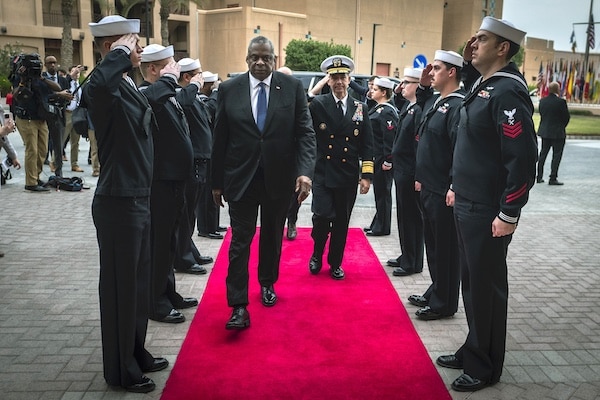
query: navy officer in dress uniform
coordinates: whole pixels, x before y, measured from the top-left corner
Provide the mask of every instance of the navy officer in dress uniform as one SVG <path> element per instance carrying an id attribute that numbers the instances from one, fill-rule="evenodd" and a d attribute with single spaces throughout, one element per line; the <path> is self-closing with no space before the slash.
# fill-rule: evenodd
<path id="1" fill-rule="evenodd" d="M 344 279 L 345 275 L 341 267 L 351 213 L 356 199 L 358 182 L 360 186 L 360 194 L 366 194 L 369 190 L 374 171 L 373 152 L 373 134 L 366 104 L 348 95 L 350 75 L 354 68 L 354 62 L 346 56 L 336 55 L 323 60 L 321 70 L 329 75 L 328 83 L 332 92 L 312 98 L 309 106 L 317 139 L 317 158 L 313 186 L 312 216 L 313 227 L 311 235 L 314 241 L 314 250 L 309 262 L 309 269 L 312 274 L 318 274 L 322 267 L 322 257 L 327 239 L 330 239 L 328 258 L 331 278 L 338 280 Z"/>

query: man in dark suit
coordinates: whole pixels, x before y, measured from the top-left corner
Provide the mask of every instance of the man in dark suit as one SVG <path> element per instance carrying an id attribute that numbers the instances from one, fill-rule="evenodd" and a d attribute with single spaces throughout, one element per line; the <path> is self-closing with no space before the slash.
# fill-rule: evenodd
<path id="1" fill-rule="evenodd" d="M 274 48 L 271 40 L 259 35 L 250 41 L 246 58 L 249 71 L 225 82 L 219 86 L 212 155 L 212 184 L 214 201 L 223 207 L 223 200 L 228 201 L 232 235 L 232 240 L 229 252 L 229 267 L 226 281 L 228 306 L 233 307 L 232 315 L 225 329 L 244 329 L 250 325 L 248 310 L 248 264 L 250 247 L 255 231 L 259 206 L 261 210 L 261 223 L 258 277 L 261 286 L 262 302 L 264 306 L 273 306 L 277 300 L 274 285 L 278 278 L 284 224 L 291 194 L 295 187 L 300 203 L 307 197 L 311 189 L 316 149 L 316 140 L 307 106 L 304 90 L 300 81 L 292 77 L 273 70 L 275 62 Z"/>
<path id="2" fill-rule="evenodd" d="M 325 243 L 330 239 L 328 258 L 331 277 L 336 280 L 344 279 L 345 275 L 341 265 L 346 242 L 350 216 L 357 196 L 357 182 L 360 182 L 360 193 L 364 194 L 368 192 L 374 171 L 373 152 L 373 134 L 366 104 L 348 95 L 350 74 L 354 67 L 353 61 L 346 56 L 334 55 L 321 62 L 321 69 L 328 74 L 331 93 L 316 96 L 310 103 L 310 109 L 317 138 L 317 156 L 312 206 L 313 218 L 312 237 L 314 241 L 313 253 L 309 262 L 309 269 L 312 274 L 318 274 L 321 269 Z"/>
<path id="3" fill-rule="evenodd" d="M 55 111 L 54 114 L 46 119 L 49 131 L 49 135 L 51 146 L 51 150 L 54 155 L 53 161 L 54 173 L 57 176 L 62 176 L 63 155 L 62 153 L 64 140 L 65 122 L 64 110 L 66 105 L 72 100 L 73 96 L 68 89 L 70 88 L 70 83 L 68 79 L 58 74 L 57 67 L 57 60 L 55 56 L 50 55 L 45 57 L 44 64 L 47 70 L 41 74 L 43 77 L 49 80 L 57 83 L 60 87 L 61 91 L 56 91 L 48 97 L 48 101 Z"/>
<path id="4" fill-rule="evenodd" d="M 566 140 L 566 133 L 565 129 L 570 120 L 570 114 L 565 100 L 559 97 L 560 86 L 556 81 L 549 84 L 549 95 L 539 101 L 539 111 L 541 118 L 538 134 L 542 139 L 542 143 L 537 170 L 537 183 L 544 183 L 543 174 L 545 161 L 551 147 L 553 154 L 552 153 L 551 169 L 549 185 L 563 185 L 563 183 L 557 180 L 558 170 Z"/>

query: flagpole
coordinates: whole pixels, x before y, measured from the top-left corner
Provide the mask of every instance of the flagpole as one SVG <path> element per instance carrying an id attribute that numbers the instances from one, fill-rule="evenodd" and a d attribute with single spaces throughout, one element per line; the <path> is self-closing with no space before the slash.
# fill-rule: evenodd
<path id="1" fill-rule="evenodd" d="M 593 1 L 595 0 L 590 0 L 590 9 L 588 19 L 588 27 L 586 30 L 586 46 L 584 58 L 583 73 L 584 86 L 585 84 L 585 78 L 587 73 L 588 67 L 589 58 L 590 44 L 590 24 L 595 22 L 592 21 L 593 9 Z M 584 99 L 583 89 L 582 89 L 581 98 L 582 103 Z"/>

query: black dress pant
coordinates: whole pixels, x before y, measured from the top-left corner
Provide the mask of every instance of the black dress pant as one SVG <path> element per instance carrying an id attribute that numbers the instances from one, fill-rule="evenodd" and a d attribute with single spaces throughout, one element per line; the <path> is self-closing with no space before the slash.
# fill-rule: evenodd
<path id="1" fill-rule="evenodd" d="M 432 283 L 423 296 L 429 300 L 428 304 L 434 312 L 447 316 L 455 314 L 458 308 L 460 280 L 460 272 L 458 254 L 457 236 L 454 219 L 453 208 L 446 205 L 445 195 L 432 192 L 423 187 L 421 193 L 421 198 L 423 206 L 424 231 L 427 259 Z"/>
<path id="2" fill-rule="evenodd" d="M 383 159 L 376 161 L 373 179 L 373 190 L 376 208 L 376 213 L 370 225 L 372 233 L 386 235 L 390 234 L 391 228 L 392 198 L 391 192 L 393 181 L 393 174 L 392 170 L 386 171 L 382 169 Z"/>
<path id="3" fill-rule="evenodd" d="M 63 137 L 65 128 L 65 124 L 64 120 L 62 116 L 57 116 L 47 120 L 47 122 L 49 133 L 49 138 L 51 149 L 52 149 L 54 166 L 55 168 L 54 175 L 59 176 L 63 176 L 62 170 L 63 162 L 62 154 L 63 142 Z"/>
<path id="4" fill-rule="evenodd" d="M 296 224 L 297 223 L 298 215 L 301 204 L 298 203 L 298 196 L 299 192 L 294 192 L 291 197 L 289 206 L 287 214 L 287 219 L 288 223 Z"/>
<path id="5" fill-rule="evenodd" d="M 175 278 L 173 266 L 176 248 L 176 235 L 179 225 L 184 203 L 185 181 L 156 180 L 152 182 L 151 195 L 151 246 L 152 262 L 151 277 L 150 318 L 156 320 L 163 319 L 175 308 L 182 303 L 182 296 L 177 293 L 175 287 Z"/>
<path id="6" fill-rule="evenodd" d="M 203 190 L 206 180 L 207 162 L 198 160 L 195 164 L 195 175 L 186 181 L 184 195 L 184 204 L 178 230 L 176 235 L 177 246 L 173 265 L 176 270 L 181 271 L 187 270 L 192 266 L 197 263 L 201 255 L 196 245 L 192 239 L 197 218 L 197 207 L 200 196 L 200 190 Z"/>
<path id="7" fill-rule="evenodd" d="M 313 254 L 318 258 L 322 257 L 327 239 L 329 238 L 328 264 L 333 268 L 340 267 L 342 262 L 346 243 L 350 218 L 357 194 L 357 187 L 337 188 L 329 188 L 318 182 L 313 182 L 313 199 L 312 206 L 313 218 L 312 216 L 313 227 L 311 234 L 314 241 L 314 247 Z"/>
<path id="8" fill-rule="evenodd" d="M 210 159 L 207 165 L 207 180 L 200 189 L 200 193 L 197 205 L 197 228 L 199 233 L 212 233 L 217 231 L 219 226 L 220 209 L 218 205 L 216 205 L 213 199 L 210 181 Z"/>
<path id="9" fill-rule="evenodd" d="M 397 219 L 399 234 L 401 252 L 400 263 L 400 267 L 407 271 L 421 272 L 423 270 L 424 248 L 424 238 L 422 209 L 420 197 L 420 193 L 415 191 L 414 176 L 398 175 L 395 179 L 396 202 L 397 208 Z"/>
<path id="10" fill-rule="evenodd" d="M 556 180 L 558 175 L 558 171 L 562 156 L 566 140 L 565 138 L 558 138 L 554 139 L 550 138 L 542 138 L 542 143 L 540 152 L 539 156 L 537 177 L 539 179 L 543 178 L 544 165 L 548 154 L 551 148 L 552 150 L 552 156 L 551 165 L 550 180 Z"/>
<path id="11" fill-rule="evenodd" d="M 466 340 L 456 355 L 463 363 L 465 373 L 486 382 L 494 383 L 498 382 L 502 373 L 505 351 L 507 314 L 508 288 L 506 256 L 512 235 L 497 238 L 492 236 L 491 225 L 498 213 L 497 207 L 473 202 L 461 197 L 457 193 L 454 210 L 458 240 L 461 271 L 462 293 L 469 330 Z"/>
<path id="12" fill-rule="evenodd" d="M 148 320 L 149 281 L 150 263 L 150 211 L 149 198 L 119 197 L 95 195 L 92 205 L 92 216 L 97 232 L 100 260 L 99 297 L 104 377 L 108 384 L 125 387 L 142 381 L 142 370 L 153 363 L 153 358 L 145 348 L 145 342 Z"/>
<path id="13" fill-rule="evenodd" d="M 238 201 L 229 201 L 229 211 L 232 234 L 231 244 L 229 250 L 229 266 L 226 280 L 228 305 L 232 307 L 249 305 L 248 291 L 250 246 L 256 231 L 256 225 L 258 213 L 260 207 L 260 231 L 259 246 L 258 279 L 261 286 L 269 286 L 274 284 L 278 281 L 284 225 L 290 197 L 289 195 L 278 198 L 270 198 L 267 193 L 264 181 L 260 173 L 257 173 L 244 194 Z"/>

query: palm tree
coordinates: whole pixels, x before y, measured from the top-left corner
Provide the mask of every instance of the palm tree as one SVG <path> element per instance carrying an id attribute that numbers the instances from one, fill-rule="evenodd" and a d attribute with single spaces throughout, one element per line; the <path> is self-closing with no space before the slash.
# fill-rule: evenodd
<path id="1" fill-rule="evenodd" d="M 61 45 L 61 64 L 67 68 L 71 66 L 73 62 L 73 49 L 72 26 L 72 12 L 74 5 L 74 0 L 61 0 L 61 12 L 63 20 L 63 25 Z"/>
<path id="2" fill-rule="evenodd" d="M 204 1 L 202 0 L 160 0 L 160 11 L 159 11 L 161 27 L 160 31 L 161 33 L 161 41 L 163 46 L 169 46 L 169 37 L 168 20 L 170 13 L 183 7 L 188 7 L 190 2 L 192 2 L 198 5 L 202 9 Z"/>

